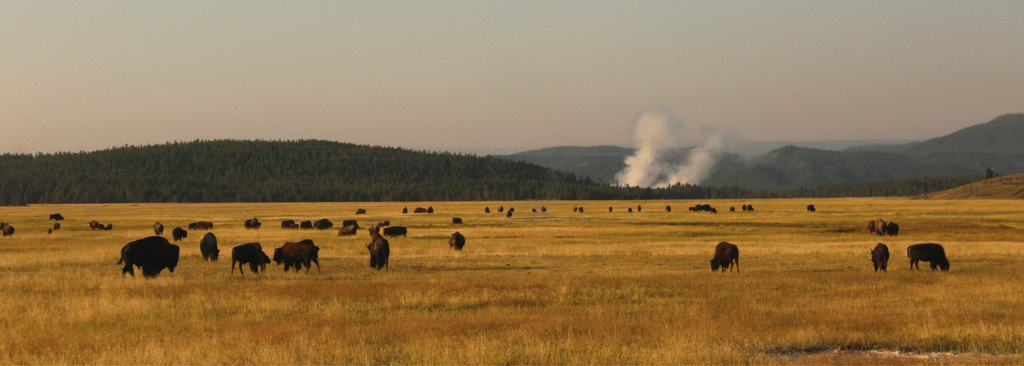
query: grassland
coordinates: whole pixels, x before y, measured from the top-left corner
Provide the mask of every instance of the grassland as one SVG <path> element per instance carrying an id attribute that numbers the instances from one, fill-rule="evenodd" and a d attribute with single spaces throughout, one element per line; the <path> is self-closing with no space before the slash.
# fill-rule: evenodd
<path id="1" fill-rule="evenodd" d="M 696 201 L 606 202 L 499 202 L 63 205 L 0 207 L 0 220 L 14 224 L 17 234 L 0 240 L 0 364 L 733 364 L 856 363 L 901 364 L 1024 363 L 1024 246 L 1024 201 L 878 199 L 705 200 L 721 212 L 716 215 L 684 212 Z M 160 220 L 169 229 L 199 220 L 212 221 L 223 255 L 220 262 L 202 262 L 198 249 L 199 231 L 180 243 L 183 257 L 176 271 L 151 280 L 121 276 L 118 250 L 129 241 L 152 235 L 151 224 Z M 230 247 L 257 240 L 269 249 L 307 237 L 320 245 L 322 273 L 293 273 L 271 263 L 266 274 L 230 275 Z M 355 237 L 337 237 L 336 231 L 280 230 L 277 224 L 284 219 L 359 219 L 362 226 L 384 219 L 409 228 L 409 237 L 392 239 L 390 272 L 369 269 L 365 230 Z M 925 242 L 943 243 L 952 266 L 950 272 L 908 271 L 905 246 Z M 741 273 L 712 273 L 708 262 L 720 240 L 739 245 Z M 893 255 L 888 273 L 873 273 L 868 250 L 878 241 L 888 244 Z M 900 237 L 882 238 L 865 233 L 866 223 L 878 217 L 901 224 Z M 464 252 L 450 251 L 446 240 L 456 229 L 468 238 Z M 483 212 L 483 207 L 516 206 L 515 219 Z M 48 236 L 48 214 L 63 213 L 62 229 Z M 266 225 L 260 230 L 244 230 L 242 220 L 257 216 Z M 402 207 L 429 206 L 435 214 L 400 214 Z M 89 231 L 90 220 L 114 224 L 113 231 Z M 753 204 L 757 211 L 729 213 L 727 207 Z M 644 212 L 628 214 L 625 209 L 640 204 Z M 543 205 L 550 209 L 545 215 L 528 212 Z M 465 225 L 451 225 L 451 217 L 463 217 Z M 356 208 L 367 208 L 369 215 L 355 217 Z M 813 202 L 819 212 L 807 213 L 803 208 Z M 585 214 L 573 214 L 573 206 L 585 206 Z"/>

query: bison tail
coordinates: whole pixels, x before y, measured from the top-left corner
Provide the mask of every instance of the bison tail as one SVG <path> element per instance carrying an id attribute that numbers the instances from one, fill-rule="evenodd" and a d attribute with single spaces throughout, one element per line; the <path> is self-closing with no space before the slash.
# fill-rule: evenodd
<path id="1" fill-rule="evenodd" d="M 117 263 L 118 265 L 122 264 L 124 259 L 123 258 L 123 257 L 119 259 Z"/>

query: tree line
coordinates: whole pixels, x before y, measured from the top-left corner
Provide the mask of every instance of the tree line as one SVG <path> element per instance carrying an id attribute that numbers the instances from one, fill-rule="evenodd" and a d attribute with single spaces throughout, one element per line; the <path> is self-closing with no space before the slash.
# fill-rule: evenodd
<path id="1" fill-rule="evenodd" d="M 198 140 L 145 146 L 126 146 L 91 152 L 39 154 L 0 154 L 0 206 L 45 203 L 241 202 L 416 201 L 535 200 L 685 199 L 825 197 L 910 196 L 952 188 L 976 181 L 982 177 L 942 177 L 905 179 L 893 181 L 832 184 L 818 187 L 781 190 L 750 190 L 727 186 L 721 187 L 678 184 L 663 188 L 622 187 L 595 183 L 566 172 L 499 158 L 312 140 L 278 141 Z"/>

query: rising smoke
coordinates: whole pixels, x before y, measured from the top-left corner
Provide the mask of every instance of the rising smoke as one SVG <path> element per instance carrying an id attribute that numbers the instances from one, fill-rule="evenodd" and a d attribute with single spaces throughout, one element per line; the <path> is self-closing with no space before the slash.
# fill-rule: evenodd
<path id="1" fill-rule="evenodd" d="M 683 121 L 664 108 L 651 108 L 640 113 L 636 119 L 634 137 L 635 153 L 625 159 L 626 167 L 615 176 L 620 185 L 648 187 L 664 187 L 678 183 L 698 184 L 705 179 L 717 161 L 718 156 L 723 146 L 723 135 L 716 130 L 709 128 L 701 128 L 700 133 L 688 132 Z M 683 164 L 672 158 L 673 153 L 685 142 L 687 137 L 700 138 L 703 143 L 691 149 Z"/>

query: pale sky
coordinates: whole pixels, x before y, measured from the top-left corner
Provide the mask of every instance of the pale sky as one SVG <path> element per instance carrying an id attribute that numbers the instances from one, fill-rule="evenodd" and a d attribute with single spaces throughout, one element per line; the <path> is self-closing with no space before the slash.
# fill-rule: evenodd
<path id="1" fill-rule="evenodd" d="M 429 1 L 425 2 L 291 1 L 24 1 L 0 0 L 0 152 L 74 151 L 199 139 L 319 139 L 410 148 L 536 148 L 561 145 L 623 144 L 631 141 L 631 122 L 645 107 L 665 107 L 687 123 L 732 128 L 752 140 L 926 139 L 1013 112 L 1024 112 L 1024 1 L 635 1 Z"/>

